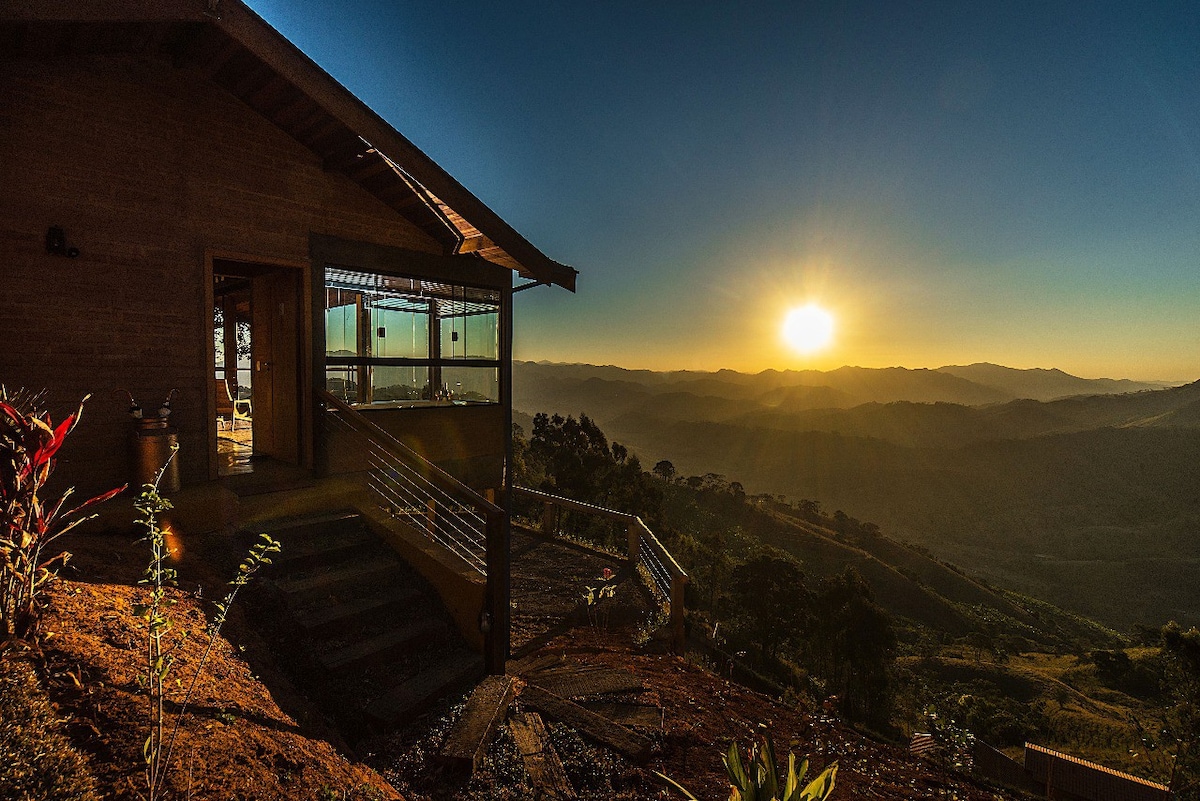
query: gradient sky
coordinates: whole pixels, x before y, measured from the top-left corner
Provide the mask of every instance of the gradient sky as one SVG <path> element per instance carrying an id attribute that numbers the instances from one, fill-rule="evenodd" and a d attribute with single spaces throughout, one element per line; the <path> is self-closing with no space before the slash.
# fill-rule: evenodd
<path id="1" fill-rule="evenodd" d="M 578 294 L 542 287 L 518 295 L 516 357 L 664 369 L 832 368 L 842 365 L 923 367 L 990 361 L 1017 367 L 1058 367 L 1079 375 L 1187 380 L 1200 377 L 1200 5 L 1194 2 L 870 3 L 456 2 L 248 0 L 254 9 L 551 257 L 580 269 Z M 778 337 L 785 310 L 812 300 L 838 316 L 835 347 L 806 358 L 788 352 Z"/>

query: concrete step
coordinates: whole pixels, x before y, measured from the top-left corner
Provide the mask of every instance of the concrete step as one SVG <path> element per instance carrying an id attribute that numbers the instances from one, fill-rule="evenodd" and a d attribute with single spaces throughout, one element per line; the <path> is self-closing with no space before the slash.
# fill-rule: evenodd
<path id="1" fill-rule="evenodd" d="M 327 635 L 353 626 L 369 618 L 386 615 L 404 607 L 415 607 L 423 598 L 422 592 L 410 586 L 392 586 L 377 594 L 324 606 L 309 613 L 297 615 L 297 624 L 310 635 L 316 637 Z"/>
<path id="2" fill-rule="evenodd" d="M 450 639 L 443 621 L 427 616 L 420 619 L 396 626 L 376 635 L 363 639 L 359 639 L 345 646 L 318 655 L 318 660 L 329 670 L 335 672 L 345 672 L 381 663 L 390 657 L 408 651 L 417 650 L 437 638 Z"/>
<path id="3" fill-rule="evenodd" d="M 481 656 L 462 648 L 440 654 L 435 661 L 426 665 L 419 673 L 395 687 L 366 707 L 367 715 L 377 724 L 388 727 L 396 725 L 406 716 L 422 708 L 451 690 L 471 683 L 483 675 L 483 661 Z"/>
<path id="4" fill-rule="evenodd" d="M 280 538 L 282 550 L 274 559 L 277 571 L 287 574 L 296 573 L 352 560 L 356 556 L 369 556 L 372 552 L 387 553 L 377 538 L 365 529 L 353 527 L 346 530 L 332 530 L 322 535 L 296 539 L 286 535 Z"/>
<path id="5" fill-rule="evenodd" d="M 309 534 L 327 530 L 330 526 L 339 527 L 345 524 L 351 524 L 362 517 L 356 510 L 345 509 L 326 513 L 270 519 L 249 527 L 247 531 L 256 536 L 260 532 L 268 533 L 278 539 L 285 537 L 303 537 Z"/>
<path id="6" fill-rule="evenodd" d="M 274 583 L 287 597 L 290 605 L 297 606 L 334 597 L 348 590 L 368 590 L 374 586 L 393 586 L 396 575 L 402 568 L 402 562 L 389 554 L 369 557 L 362 557 L 274 579 Z"/>

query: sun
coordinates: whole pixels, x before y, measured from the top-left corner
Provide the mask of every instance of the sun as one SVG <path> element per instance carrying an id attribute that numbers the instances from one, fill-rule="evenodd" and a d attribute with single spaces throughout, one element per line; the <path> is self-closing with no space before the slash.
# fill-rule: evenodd
<path id="1" fill-rule="evenodd" d="M 783 324 L 782 333 L 783 338 L 792 349 L 803 354 L 813 353 L 825 349 L 832 341 L 834 330 L 834 318 L 828 311 L 813 303 L 794 308 L 788 312 Z"/>

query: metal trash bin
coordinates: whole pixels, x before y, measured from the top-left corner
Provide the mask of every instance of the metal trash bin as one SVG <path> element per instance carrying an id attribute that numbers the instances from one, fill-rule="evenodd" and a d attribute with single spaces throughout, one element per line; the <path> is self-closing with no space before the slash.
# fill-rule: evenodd
<path id="1" fill-rule="evenodd" d="M 152 484 L 158 472 L 167 461 L 178 442 L 177 431 L 169 425 L 167 417 L 142 417 L 135 419 L 135 427 L 130 435 L 130 449 L 132 465 L 132 485 L 139 493 L 144 484 Z M 180 474 L 178 457 L 170 460 L 159 484 L 159 493 L 166 494 L 176 492 L 180 489 Z"/>

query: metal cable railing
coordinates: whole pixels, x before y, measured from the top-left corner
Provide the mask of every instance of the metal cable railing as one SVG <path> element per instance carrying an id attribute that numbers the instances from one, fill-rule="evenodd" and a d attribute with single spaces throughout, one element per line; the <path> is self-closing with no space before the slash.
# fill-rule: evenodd
<path id="1" fill-rule="evenodd" d="M 652 580 L 652 588 L 660 600 L 670 599 L 671 593 L 671 575 L 667 568 L 651 548 L 641 548 L 639 552 L 639 562 L 646 570 Z"/>
<path id="2" fill-rule="evenodd" d="M 548 537 L 556 536 L 560 527 L 562 511 L 578 513 L 620 522 L 626 526 L 629 559 L 632 564 L 644 566 L 651 580 L 651 589 L 661 602 L 669 604 L 675 650 L 682 652 L 684 645 L 685 589 L 689 579 L 687 574 L 639 517 L 629 514 L 522 487 L 513 487 L 514 496 L 543 504 L 541 532 Z"/>
<path id="3" fill-rule="evenodd" d="M 487 536 L 490 516 L 503 515 L 503 511 L 413 452 L 336 397 L 327 392 L 320 395 L 326 406 L 325 423 L 326 442 L 349 448 L 349 458 L 366 467 L 363 484 L 379 507 L 391 517 L 402 520 L 482 575 L 487 573 Z"/>

